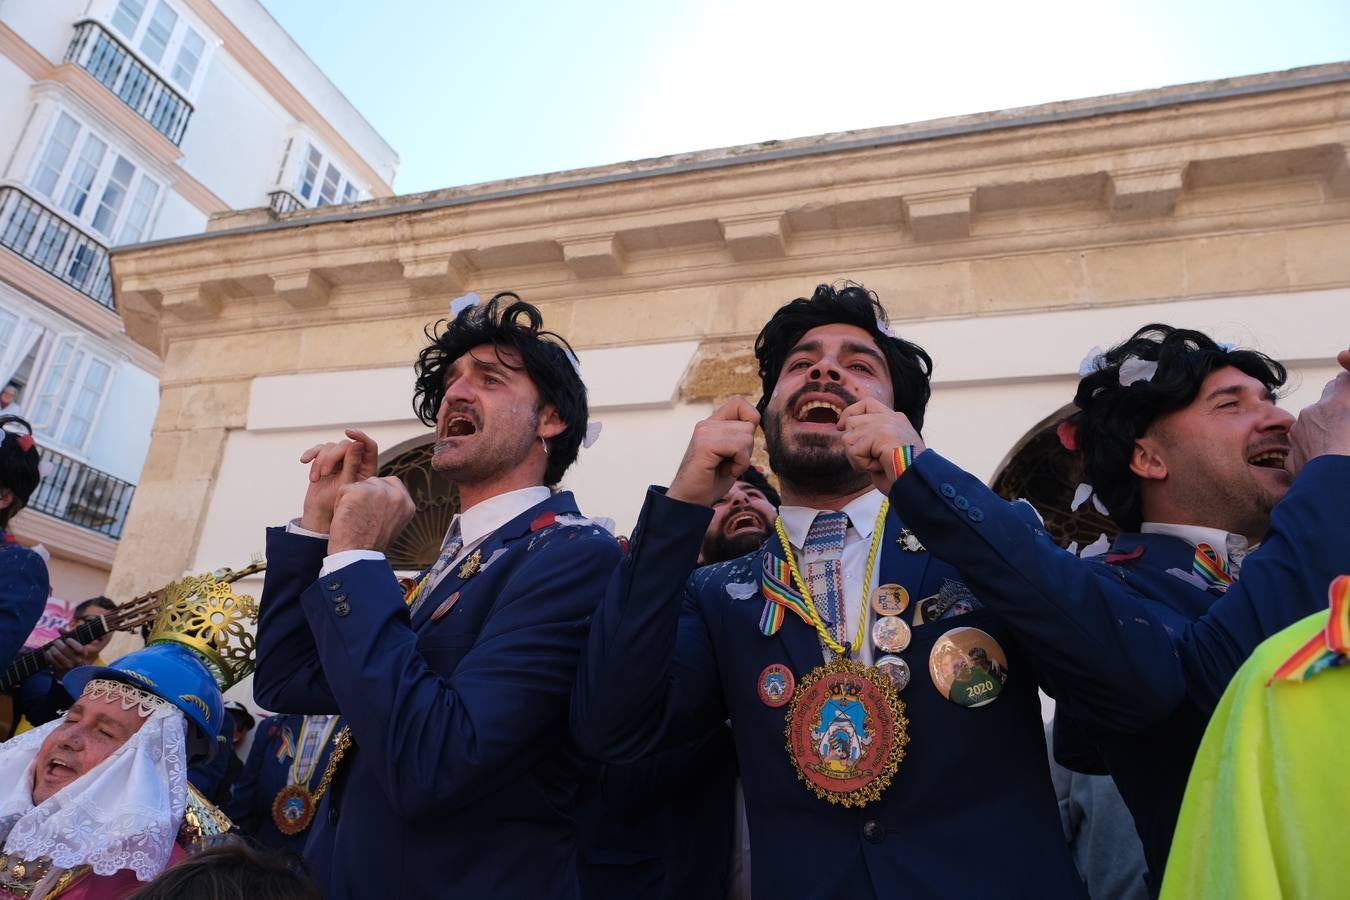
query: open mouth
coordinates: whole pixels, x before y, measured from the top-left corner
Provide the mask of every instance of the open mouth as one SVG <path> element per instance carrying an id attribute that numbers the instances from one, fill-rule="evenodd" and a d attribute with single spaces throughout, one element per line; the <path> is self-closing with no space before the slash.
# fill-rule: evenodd
<path id="1" fill-rule="evenodd" d="M 477 432 L 476 426 L 474 422 L 466 416 L 460 415 L 453 415 L 447 422 L 444 437 L 462 437 L 471 435 Z"/>
<path id="2" fill-rule="evenodd" d="M 767 529 L 761 518 L 757 514 L 750 512 L 743 512 L 730 517 L 724 526 L 724 535 L 733 536 L 741 531 L 752 530 L 763 533 Z"/>
<path id="3" fill-rule="evenodd" d="M 61 778 L 72 777 L 76 774 L 74 769 L 59 759 L 54 758 L 49 760 L 44 769 L 46 775 L 50 778 Z"/>
<path id="4" fill-rule="evenodd" d="M 1265 468 L 1284 470 L 1288 449 L 1276 448 L 1266 450 L 1249 457 L 1247 461 L 1249 465 Z"/>
<path id="5" fill-rule="evenodd" d="M 802 404 L 796 411 L 796 417 L 799 422 L 805 422 L 815 424 L 837 424 L 839 420 L 843 407 L 838 401 L 819 399 L 812 399 Z"/>

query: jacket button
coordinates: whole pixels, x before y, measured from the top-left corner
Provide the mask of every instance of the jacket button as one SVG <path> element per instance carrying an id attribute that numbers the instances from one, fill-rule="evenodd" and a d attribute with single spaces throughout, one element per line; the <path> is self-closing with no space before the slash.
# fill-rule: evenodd
<path id="1" fill-rule="evenodd" d="M 328 820 L 330 824 L 336 824 L 339 820 L 339 811 L 336 805 L 330 804 L 327 815 Z"/>
<path id="2" fill-rule="evenodd" d="M 985 516 L 981 508 L 975 507 L 971 507 L 967 513 L 969 519 L 974 522 L 978 523 L 984 521 Z"/>
<path id="3" fill-rule="evenodd" d="M 339 590 L 342 586 L 339 580 L 333 579 L 335 580 L 330 581 L 327 586 L 330 591 L 335 591 Z"/>
<path id="4" fill-rule="evenodd" d="M 945 483 L 941 484 L 939 489 L 941 494 L 948 499 L 953 499 L 956 495 L 956 490 L 952 485 Z"/>
<path id="5" fill-rule="evenodd" d="M 342 603 L 347 600 L 347 596 L 343 593 L 339 592 L 334 594 L 331 599 L 335 603 Z"/>
<path id="6" fill-rule="evenodd" d="M 969 500 L 963 496 L 957 496 L 953 502 L 955 507 L 959 510 L 964 511 L 970 508 Z"/>
<path id="7" fill-rule="evenodd" d="M 868 820 L 863 826 L 863 837 L 869 842 L 875 844 L 881 843 L 884 839 L 884 830 L 875 820 Z"/>
<path id="8" fill-rule="evenodd" d="M 348 615 L 350 611 L 350 606 L 344 602 L 340 602 L 335 605 L 334 610 L 335 614 L 340 617 L 344 617 Z"/>

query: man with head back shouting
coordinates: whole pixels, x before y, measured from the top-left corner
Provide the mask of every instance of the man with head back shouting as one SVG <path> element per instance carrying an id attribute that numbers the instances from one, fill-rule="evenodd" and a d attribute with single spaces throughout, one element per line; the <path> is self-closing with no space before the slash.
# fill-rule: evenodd
<path id="1" fill-rule="evenodd" d="M 755 344 L 763 392 L 757 409 L 736 397 L 698 425 L 669 490 L 651 488 L 630 547 L 594 620 L 571 711 L 574 734 L 587 752 L 615 761 L 633 760 L 681 742 L 728 717 L 735 736 L 749 822 L 755 898 L 985 896 L 1038 898 L 1083 896 L 1062 836 L 1049 776 L 1032 664 L 1003 623 L 980 604 L 955 568 L 923 551 L 867 474 L 851 466 L 840 427 L 842 413 L 866 400 L 922 423 L 932 363 L 920 347 L 892 335 L 876 297 L 859 285 L 825 286 L 778 309 Z M 779 521 L 765 546 L 741 558 L 694 570 L 713 504 L 749 462 L 755 430 L 760 422 L 783 495 Z M 978 671 L 978 683 L 958 684 L 947 660 L 981 655 L 992 663 Z"/>
<path id="2" fill-rule="evenodd" d="M 537 309 L 502 293 L 485 305 L 465 308 L 419 356 L 416 407 L 422 420 L 437 427 L 433 465 L 455 483 L 461 504 L 439 556 L 406 598 L 382 552 L 410 519 L 414 506 L 401 481 L 375 477 L 377 448 L 366 435 L 351 429 L 350 440 L 314 447 L 300 458 L 312 467 L 302 518 L 289 527 L 269 530 L 255 690 L 260 704 L 280 712 L 341 714 L 350 731 L 339 735 L 319 791 L 327 792 L 308 849 L 329 897 L 371 897 L 391 888 L 409 896 L 568 897 L 575 896 L 575 840 L 568 806 L 580 769 L 567 736 L 567 701 L 590 614 L 620 554 L 613 536 L 580 516 L 571 494 L 551 490 L 576 457 L 587 427 L 586 392 L 571 350 L 561 338 L 543 330 Z M 298 785 L 290 801 L 311 816 L 314 797 Z"/>

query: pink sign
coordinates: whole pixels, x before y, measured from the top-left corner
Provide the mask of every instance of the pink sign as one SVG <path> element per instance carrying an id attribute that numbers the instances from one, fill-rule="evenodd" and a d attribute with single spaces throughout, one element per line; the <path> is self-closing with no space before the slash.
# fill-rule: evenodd
<path id="1" fill-rule="evenodd" d="M 34 629 L 24 644 L 24 649 L 33 649 L 43 646 L 59 637 L 60 633 L 70 627 L 74 606 L 65 600 L 51 596 Z"/>

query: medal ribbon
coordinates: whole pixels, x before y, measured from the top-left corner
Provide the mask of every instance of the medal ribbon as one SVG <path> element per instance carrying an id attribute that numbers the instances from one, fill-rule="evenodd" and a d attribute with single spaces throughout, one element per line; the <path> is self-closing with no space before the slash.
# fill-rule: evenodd
<path id="1" fill-rule="evenodd" d="M 1342 575 L 1333 580 L 1329 588 L 1329 599 L 1330 611 L 1328 622 L 1324 629 L 1314 635 L 1273 673 L 1266 686 L 1276 681 L 1302 682 L 1328 668 L 1345 664 L 1350 657 L 1350 575 Z"/>
<path id="2" fill-rule="evenodd" d="M 305 716 L 301 727 L 298 750 L 295 751 L 290 773 L 290 784 L 307 785 L 314 772 L 323 749 L 327 744 L 339 717 L 335 715 L 325 716 Z M 320 723 L 320 719 L 326 720 Z"/>
<path id="3" fill-rule="evenodd" d="M 287 757 L 294 758 L 296 752 L 293 735 L 289 728 L 282 728 L 281 739 L 280 745 L 275 755 L 276 761 L 283 764 Z"/>
<path id="4" fill-rule="evenodd" d="M 847 648 L 835 639 L 821 617 L 815 602 L 798 566 L 781 515 L 775 523 L 775 529 L 784 553 L 784 563 L 800 594 L 810 621 L 826 646 L 837 654 L 849 656 L 862 645 L 866 631 L 867 617 L 866 613 L 876 557 L 881 543 L 886 516 L 889 510 L 889 501 L 884 499 L 876 520 L 866 566 L 865 578 L 860 605 L 859 625 L 855 639 Z"/>
<path id="5" fill-rule="evenodd" d="M 1225 562 L 1218 555 L 1211 545 L 1203 542 L 1197 545 L 1196 552 L 1193 560 L 1192 571 L 1206 582 L 1212 588 L 1225 592 L 1232 584 L 1234 580 Z"/>

